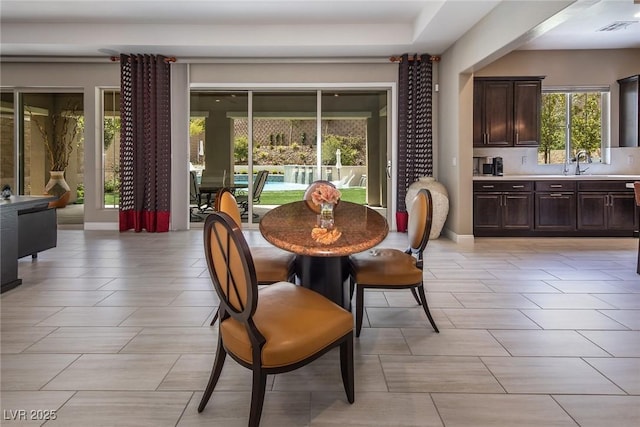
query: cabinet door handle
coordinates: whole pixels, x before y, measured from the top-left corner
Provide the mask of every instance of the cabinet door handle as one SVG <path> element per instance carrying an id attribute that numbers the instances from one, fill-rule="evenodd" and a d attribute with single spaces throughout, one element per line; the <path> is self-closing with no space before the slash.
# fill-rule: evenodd
<path id="1" fill-rule="evenodd" d="M 512 185 L 512 188 L 515 189 L 520 189 L 526 187 L 523 185 Z"/>
<path id="2" fill-rule="evenodd" d="M 519 142 L 519 133 L 517 130 L 515 133 L 515 144 L 518 144 Z"/>
<path id="3" fill-rule="evenodd" d="M 560 193 L 550 193 L 550 196 L 553 197 L 560 197 L 564 194 Z"/>
<path id="4" fill-rule="evenodd" d="M 552 184 L 551 183 L 550 188 L 563 188 L 563 185 L 561 184 Z"/>
<path id="5" fill-rule="evenodd" d="M 488 135 L 487 133 L 483 133 L 483 143 L 486 144 L 487 144 L 488 140 Z"/>
<path id="6" fill-rule="evenodd" d="M 485 189 L 493 189 L 494 187 L 494 185 L 483 185 L 482 188 Z"/>

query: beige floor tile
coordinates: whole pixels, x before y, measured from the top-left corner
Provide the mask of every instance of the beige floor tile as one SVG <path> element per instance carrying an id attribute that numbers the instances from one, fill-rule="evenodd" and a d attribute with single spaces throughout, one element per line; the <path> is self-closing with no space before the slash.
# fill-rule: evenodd
<path id="1" fill-rule="evenodd" d="M 417 393 L 436 392 L 483 393 L 501 393 L 505 391 L 478 357 L 442 356 L 400 356 L 382 355 L 380 358 L 390 392 L 397 392 Z"/>
<path id="2" fill-rule="evenodd" d="M 510 427 L 514 426 L 521 427 L 561 426 L 576 427 L 575 423 L 550 396 L 528 395 L 463 394 L 433 394 L 433 399 L 438 410 L 447 427 Z"/>
<path id="3" fill-rule="evenodd" d="M 625 292 L 624 288 L 612 281 L 607 281 L 603 280 L 599 281 L 571 280 L 566 281 L 556 280 L 550 280 L 545 282 L 564 293 L 594 294 L 595 293 L 616 293 Z"/>
<path id="4" fill-rule="evenodd" d="M 338 350 L 333 350 L 320 358 L 305 366 L 294 371 L 276 375 L 273 386 L 273 391 L 337 391 L 344 390 L 341 374 Z M 355 389 L 359 391 L 387 391 L 387 386 L 378 355 L 356 355 L 355 360 Z"/>
<path id="5" fill-rule="evenodd" d="M 87 291 L 96 290 L 110 282 L 114 278 L 97 278 L 93 279 L 85 278 L 48 278 L 50 279 L 45 279 L 36 286 L 33 287 L 34 290 L 63 291 Z"/>
<path id="6" fill-rule="evenodd" d="M 170 291 L 185 290 L 175 282 L 175 277 L 171 276 L 163 277 L 120 277 L 114 276 L 116 278 L 111 280 L 99 289 L 102 290 L 125 291 L 142 291 L 146 290 L 151 291 Z M 195 281 L 198 279 L 190 279 Z"/>
<path id="7" fill-rule="evenodd" d="M 139 309 L 125 320 L 121 325 L 124 326 L 161 327 L 159 326 L 171 327 L 175 326 L 186 327 L 192 327 L 203 326 L 210 315 L 214 311 L 212 307 L 145 307 Z"/>
<path id="8" fill-rule="evenodd" d="M 540 329 L 537 325 L 519 311 L 512 309 L 443 309 L 444 313 L 450 320 L 456 328 L 467 329 Z"/>
<path id="9" fill-rule="evenodd" d="M 138 328 L 107 327 L 61 327 L 25 350 L 26 353 L 117 353 L 142 329 Z"/>
<path id="10" fill-rule="evenodd" d="M 520 280 L 516 281 L 510 280 L 482 280 L 483 284 L 490 288 L 493 292 L 500 293 L 557 293 L 561 291 L 550 285 L 545 281 L 541 280 Z"/>
<path id="11" fill-rule="evenodd" d="M 211 353 L 215 352 L 218 336 L 216 327 L 205 326 L 207 327 L 161 327 L 145 328 L 125 345 L 121 352 L 122 353 Z"/>
<path id="12" fill-rule="evenodd" d="M 640 331 L 579 331 L 580 333 L 615 357 L 640 357 Z M 593 355 L 594 357 L 598 357 L 598 355 Z"/>
<path id="13" fill-rule="evenodd" d="M 589 358 L 584 360 L 595 368 L 605 376 L 616 384 L 628 394 L 640 395 L 640 359 L 636 358 Z"/>
<path id="14" fill-rule="evenodd" d="M 606 273 L 602 271 L 592 270 L 570 270 L 548 270 L 549 273 L 558 278 L 564 280 L 582 280 L 586 281 L 597 280 L 615 280 L 616 276 Z"/>
<path id="15" fill-rule="evenodd" d="M 335 426 L 340 427 L 351 426 L 386 427 L 390 426 L 417 427 L 434 427 L 443 425 L 437 412 L 428 394 L 357 392 L 354 404 L 348 404 L 343 394 L 314 392 L 311 398 L 311 427 Z"/>
<path id="16" fill-rule="evenodd" d="M 136 311 L 136 307 L 66 307 L 49 317 L 41 321 L 37 326 L 118 326 L 129 316 Z"/>
<path id="17" fill-rule="evenodd" d="M 368 320 L 371 327 L 382 328 L 412 327 L 433 329 L 432 328 L 421 305 L 409 308 L 389 308 L 365 307 L 365 316 Z M 431 314 L 439 328 L 443 328 L 452 327 L 451 323 L 443 314 L 441 309 L 430 309 Z M 366 333 L 363 327 L 362 334 Z"/>
<path id="18" fill-rule="evenodd" d="M 428 267 L 426 270 L 432 274 L 436 279 L 459 280 L 471 280 L 494 279 L 498 278 L 493 273 L 485 270 L 479 269 L 441 269 Z"/>
<path id="19" fill-rule="evenodd" d="M 178 358 L 178 355 L 156 355 L 146 354 L 142 355 L 128 354 L 84 354 L 46 385 L 45 390 L 88 390 L 101 391 L 130 390 L 134 391 L 147 390 L 155 390 L 169 371 Z"/>
<path id="20" fill-rule="evenodd" d="M 546 271 L 533 269 L 528 269 L 524 270 L 495 270 L 490 272 L 496 279 L 517 281 L 522 280 L 553 280 L 558 279 L 556 275 Z"/>
<path id="21" fill-rule="evenodd" d="M 606 302 L 611 305 L 615 308 L 622 309 L 640 309 L 640 294 L 617 293 L 619 294 L 600 294 L 596 297 Z"/>
<path id="22" fill-rule="evenodd" d="M 66 391 L 3 391 L 1 400 L 2 420 L 2 426 L 40 426 L 48 419 L 56 418 L 59 414 L 59 409 L 67 400 L 73 396 L 74 392 Z"/>
<path id="23" fill-rule="evenodd" d="M 490 332 L 507 350 L 513 356 L 544 356 L 567 357 L 604 357 L 611 356 L 607 352 L 584 337 L 575 331 L 541 330 L 520 331 L 508 330 L 491 330 Z"/>
<path id="24" fill-rule="evenodd" d="M 30 290 L 10 295 L 3 299 L 3 303 L 13 306 L 93 306 L 106 298 L 114 292 L 108 291 L 69 291 Z"/>
<path id="25" fill-rule="evenodd" d="M 628 328 L 595 310 L 581 310 L 577 309 L 571 310 L 548 309 L 542 310 L 522 310 L 522 313 L 544 329 L 583 329 L 588 330 L 624 330 Z"/>
<path id="26" fill-rule="evenodd" d="M 495 356 L 508 356 L 507 351 L 487 331 L 481 330 L 444 329 L 438 334 L 429 331 L 413 328 L 410 329 L 406 328 L 402 332 L 411 351 L 411 354 L 418 355 L 440 355 L 463 356 L 476 356 L 480 355 Z"/>
<path id="27" fill-rule="evenodd" d="M 178 291 L 154 290 L 136 290 L 132 291 L 113 291 L 109 296 L 98 303 L 97 306 L 118 306 L 141 307 L 145 307 L 149 306 L 154 307 L 163 306 L 167 306 L 179 296 L 180 292 Z"/>
<path id="28" fill-rule="evenodd" d="M 460 302 L 463 307 L 468 308 L 489 308 L 493 309 L 498 308 L 540 308 L 522 295 L 511 293 L 453 293 L 454 297 Z"/>
<path id="29" fill-rule="evenodd" d="M 201 392 L 194 395 L 176 427 L 246 427 L 248 423 L 250 404 L 250 392 L 214 392 L 203 412 L 198 413 L 197 408 L 201 399 Z M 309 426 L 310 404 L 311 397 L 309 392 L 274 392 L 270 391 L 266 393 L 260 425 L 262 427 Z"/>
<path id="30" fill-rule="evenodd" d="M 590 295 L 584 294 L 543 294 L 538 293 L 534 294 L 524 294 L 525 297 L 532 301 L 538 306 L 544 309 L 609 309 L 616 308 L 611 305 L 606 303 L 600 299 Z"/>
<path id="31" fill-rule="evenodd" d="M 186 392 L 173 392 L 155 391 L 145 392 L 123 391 L 79 391 L 57 412 L 57 419 L 47 425 L 70 427 L 105 426 L 153 426 L 157 427 L 168 426 L 175 426 L 190 398 L 192 393 Z"/>
<path id="32" fill-rule="evenodd" d="M 163 380 L 158 389 L 161 390 L 179 390 L 202 391 L 206 388 L 212 368 L 215 354 L 187 354 L 181 356 Z M 231 358 L 227 356 L 220 378 L 215 389 L 216 392 L 232 391 L 250 391 L 252 386 L 252 371 L 238 364 Z M 267 376 L 267 390 L 272 390 L 274 380 L 274 376 Z"/>
<path id="33" fill-rule="evenodd" d="M 1 374 L 0 379 L 2 390 L 26 391 L 29 390 L 39 390 L 53 378 L 66 368 L 80 356 L 77 354 L 3 354 L 0 370 Z"/>
<path id="34" fill-rule="evenodd" d="M 27 326 L 33 326 L 56 313 L 62 311 L 64 307 L 14 307 L 2 304 L 0 306 L 0 316 L 1 320 L 0 325 L 3 331 L 6 327 Z M 15 289 L 18 293 L 21 289 Z"/>
<path id="35" fill-rule="evenodd" d="M 583 394 L 623 394 L 622 390 L 586 363 L 581 358 L 531 357 L 482 357 L 482 360 L 508 393 Z"/>
<path id="36" fill-rule="evenodd" d="M 370 307 L 388 307 L 389 305 L 386 297 L 386 293 L 382 291 L 372 290 L 365 290 L 365 298 L 364 302 L 365 306 Z M 353 301 L 355 302 L 355 296 Z"/>
<path id="37" fill-rule="evenodd" d="M 57 328 L 51 327 L 16 327 L 4 326 L 0 335 L 1 340 L 0 345 L 0 351 L 3 353 L 19 353 L 55 330 Z"/>
<path id="38" fill-rule="evenodd" d="M 355 353 L 363 355 L 366 354 L 412 354 L 403 335 L 399 329 L 395 328 L 368 328 L 359 337 L 355 339 Z"/>
<path id="39" fill-rule="evenodd" d="M 627 427 L 637 427 L 640 422 L 640 396 L 595 396 L 573 395 L 554 395 L 553 397 L 565 410 L 568 414 L 572 416 L 581 427 L 600 427 L 604 426 Z"/>
<path id="40" fill-rule="evenodd" d="M 426 294 L 428 306 L 431 308 L 462 308 L 462 304 L 450 293 L 446 292 L 427 292 Z M 414 307 L 418 304 L 409 289 L 404 289 L 400 291 L 385 292 L 385 295 L 390 307 Z M 366 304 L 369 307 L 374 305 Z"/>
<path id="41" fill-rule="evenodd" d="M 219 305 L 219 299 L 214 291 L 182 291 L 178 297 L 171 302 L 170 306 L 184 306 L 195 307 L 202 306 L 211 307 Z"/>
<path id="42" fill-rule="evenodd" d="M 608 317 L 612 319 L 626 327 L 632 330 L 640 330 L 640 310 L 599 310 L 599 312 Z"/>
<path id="43" fill-rule="evenodd" d="M 203 275 L 197 278 L 191 278 L 175 277 L 171 283 L 171 289 L 178 289 L 186 291 L 211 291 L 213 287 L 211 280 L 207 272 L 203 272 Z"/>
<path id="44" fill-rule="evenodd" d="M 492 292 L 492 290 L 483 284 L 484 281 L 469 279 L 471 280 L 448 280 L 434 279 L 425 281 L 424 285 L 427 292 L 448 292 L 452 293 L 457 292 Z M 496 279 L 492 277 L 489 279 Z"/>

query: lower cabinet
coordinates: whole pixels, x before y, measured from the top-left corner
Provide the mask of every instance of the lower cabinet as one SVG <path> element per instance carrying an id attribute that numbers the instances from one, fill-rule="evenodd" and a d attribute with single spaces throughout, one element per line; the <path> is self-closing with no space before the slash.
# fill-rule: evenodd
<path id="1" fill-rule="evenodd" d="M 525 235 L 533 229 L 533 203 L 532 182 L 525 182 L 516 181 L 512 182 L 474 182 L 474 234 L 478 236 L 517 235 Z"/>
<path id="2" fill-rule="evenodd" d="M 535 181 L 535 210 L 534 219 L 535 223 L 534 228 L 538 231 L 576 231 L 576 195 L 575 193 L 576 185 L 575 181 L 568 182 L 540 181 Z"/>
<path id="3" fill-rule="evenodd" d="M 627 235 L 632 236 L 634 230 L 638 229 L 638 216 L 636 212 L 636 206 L 633 192 L 625 188 L 625 182 L 609 181 L 602 182 L 579 182 L 577 226 L 578 230 L 607 232 L 607 235 Z"/>
<path id="4" fill-rule="evenodd" d="M 473 217 L 474 235 L 479 237 L 502 236 L 631 236 L 639 226 L 633 190 L 625 188 L 625 181 L 562 180 L 558 181 L 492 181 L 474 181 L 473 208 Z"/>

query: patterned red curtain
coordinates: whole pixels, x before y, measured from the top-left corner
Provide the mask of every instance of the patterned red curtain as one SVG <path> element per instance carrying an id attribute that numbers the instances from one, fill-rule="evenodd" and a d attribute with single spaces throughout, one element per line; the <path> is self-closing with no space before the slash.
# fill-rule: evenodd
<path id="1" fill-rule="evenodd" d="M 408 187 L 420 177 L 433 175 L 433 145 L 432 122 L 432 63 L 431 56 L 427 54 L 410 56 L 406 53 L 402 57 L 399 67 L 399 103 L 398 156 L 397 205 L 398 212 L 406 212 L 405 198 Z"/>
<path id="2" fill-rule="evenodd" d="M 164 56 L 142 55 L 121 55 L 121 100 L 120 104 L 121 124 L 120 175 L 119 227 L 121 231 L 129 230 L 155 232 L 165 232 L 169 231 L 170 209 L 170 178 L 171 174 L 170 161 L 170 65 Z"/>

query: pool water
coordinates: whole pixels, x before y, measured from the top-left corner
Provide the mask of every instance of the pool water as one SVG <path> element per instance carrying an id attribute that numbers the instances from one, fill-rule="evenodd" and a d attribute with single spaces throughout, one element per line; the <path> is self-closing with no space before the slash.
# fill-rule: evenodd
<path id="1" fill-rule="evenodd" d="M 267 177 L 267 181 L 263 190 L 264 191 L 276 191 L 299 190 L 304 190 L 309 186 L 306 184 L 295 183 L 289 182 L 284 182 L 284 175 L 271 175 L 271 174 Z M 236 183 L 247 184 L 248 180 L 248 174 L 235 174 L 234 177 L 234 182 Z"/>

